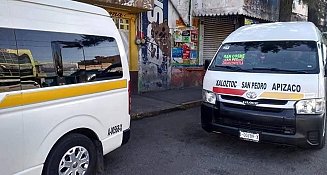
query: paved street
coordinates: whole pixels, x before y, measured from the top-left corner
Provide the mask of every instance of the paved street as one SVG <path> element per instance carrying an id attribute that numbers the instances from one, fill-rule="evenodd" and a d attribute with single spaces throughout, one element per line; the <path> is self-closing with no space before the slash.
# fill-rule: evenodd
<path id="1" fill-rule="evenodd" d="M 106 174 L 141 175 L 151 174 L 162 175 L 166 175 L 180 174 L 187 175 L 192 174 L 196 175 L 203 174 L 223 174 L 221 175 L 245 174 L 327 174 L 327 147 L 322 150 L 306 150 L 285 146 L 259 143 L 261 144 L 242 141 L 228 136 L 207 133 L 203 131 L 200 125 L 200 108 L 195 108 L 184 111 L 180 111 L 150 118 L 134 121 L 132 121 L 132 133 L 130 142 L 126 145 L 109 154 L 105 158 Z"/>

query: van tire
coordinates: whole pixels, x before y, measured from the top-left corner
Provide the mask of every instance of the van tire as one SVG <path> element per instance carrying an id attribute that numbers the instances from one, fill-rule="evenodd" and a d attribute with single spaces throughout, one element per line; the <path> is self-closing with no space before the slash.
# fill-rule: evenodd
<path id="1" fill-rule="evenodd" d="M 89 159 L 87 168 L 83 167 L 86 170 L 85 175 L 94 175 L 95 173 L 97 158 L 96 148 L 92 140 L 85 136 L 80 134 L 72 133 L 60 139 L 55 145 L 50 152 L 46 160 L 43 170 L 42 175 L 59 175 L 59 171 L 60 167 L 59 166 L 62 160 L 65 162 L 62 158 L 66 155 L 65 157 L 69 159 L 70 159 L 70 156 L 66 153 L 74 153 L 78 155 L 79 152 L 82 152 L 84 157 L 83 159 L 84 161 L 87 157 Z M 82 159 L 76 159 L 76 161 L 73 161 L 72 165 L 69 167 L 76 168 L 77 168 L 81 166 L 78 161 Z M 62 169 L 64 171 L 65 169 L 66 168 Z M 87 164 L 83 164 L 84 166 Z M 70 154 L 73 155 L 74 157 L 74 154 Z"/>

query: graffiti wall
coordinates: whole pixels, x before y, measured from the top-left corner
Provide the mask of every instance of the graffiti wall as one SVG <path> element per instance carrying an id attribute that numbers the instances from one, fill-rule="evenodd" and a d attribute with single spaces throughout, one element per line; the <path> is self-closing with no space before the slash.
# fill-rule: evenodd
<path id="1" fill-rule="evenodd" d="M 144 45 L 141 46 L 140 52 L 140 56 L 139 83 L 139 89 L 141 92 L 159 90 L 168 89 L 169 87 L 171 75 L 171 35 L 169 31 L 168 20 L 168 0 L 154 0 L 154 7 L 152 11 L 149 11 L 142 14 L 142 33 L 146 41 Z"/>

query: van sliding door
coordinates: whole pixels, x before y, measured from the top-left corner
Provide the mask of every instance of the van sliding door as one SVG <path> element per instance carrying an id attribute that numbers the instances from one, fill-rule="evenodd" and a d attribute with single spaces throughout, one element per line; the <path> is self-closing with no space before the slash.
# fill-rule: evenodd
<path id="1" fill-rule="evenodd" d="M 23 170 L 24 154 L 22 149 L 24 145 L 23 138 L 23 130 L 22 113 L 20 109 L 21 95 L 21 85 L 19 67 L 19 58 L 15 40 L 14 30 L 10 29 L 0 28 L 0 150 L 2 150 L 0 156 L 0 170 L 1 174 L 12 174 L 19 171 Z"/>

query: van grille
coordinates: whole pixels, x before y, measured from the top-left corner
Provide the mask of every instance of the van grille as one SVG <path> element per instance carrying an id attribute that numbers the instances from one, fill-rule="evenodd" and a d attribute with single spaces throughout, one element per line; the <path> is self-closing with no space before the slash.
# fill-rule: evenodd
<path id="1" fill-rule="evenodd" d="M 296 130 L 294 126 L 278 125 L 265 125 L 253 122 L 238 120 L 237 120 L 230 118 L 224 117 L 220 117 L 215 119 L 216 120 L 215 123 L 227 126 L 234 127 L 246 130 L 250 130 L 257 131 L 273 133 L 278 134 L 290 135 L 294 135 Z"/>
<path id="2" fill-rule="evenodd" d="M 258 104 L 262 104 L 275 105 L 285 105 L 289 102 L 286 100 L 281 100 L 265 99 L 258 99 L 260 100 L 255 100 L 252 102 L 258 102 Z M 221 95 L 221 98 L 225 100 L 227 100 L 239 102 L 247 101 L 249 100 L 242 97 L 231 96 L 225 95 Z"/>
<path id="3" fill-rule="evenodd" d="M 281 108 L 276 108 L 260 107 L 256 106 L 244 105 L 235 104 L 227 103 L 221 103 L 225 106 L 230 108 L 234 108 L 246 110 L 258 111 L 267 112 L 273 112 L 278 113 L 283 112 L 283 109 Z"/>

